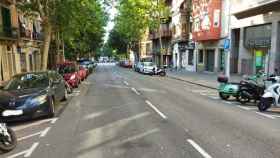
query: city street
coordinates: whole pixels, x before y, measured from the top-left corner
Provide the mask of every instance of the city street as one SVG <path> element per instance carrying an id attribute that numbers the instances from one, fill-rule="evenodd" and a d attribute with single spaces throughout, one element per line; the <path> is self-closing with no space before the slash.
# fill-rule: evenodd
<path id="1" fill-rule="evenodd" d="M 13 127 L 19 139 L 18 146 L 15 150 L 0 157 L 14 158 L 19 157 L 48 158 L 139 158 L 238 158 L 275 158 L 280 156 L 280 112 L 276 109 L 266 113 L 259 113 L 255 106 L 242 106 L 234 101 L 221 101 L 218 97 L 216 91 L 165 77 L 143 75 L 128 69 L 121 68 L 112 64 L 99 64 L 95 71 L 80 87 L 76 94 L 63 105 L 54 119 L 40 120 L 30 123 Z"/>

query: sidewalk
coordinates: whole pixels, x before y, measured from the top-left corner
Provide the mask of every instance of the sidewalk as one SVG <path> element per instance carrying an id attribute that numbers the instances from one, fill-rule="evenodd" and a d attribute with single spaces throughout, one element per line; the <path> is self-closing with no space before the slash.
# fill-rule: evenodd
<path id="1" fill-rule="evenodd" d="M 172 71 L 168 70 L 167 73 L 167 77 L 187 82 L 205 87 L 213 89 L 217 89 L 219 85 L 219 84 L 217 81 L 218 74 L 216 73 L 207 73 L 191 72 L 184 70 L 174 70 Z M 236 75 L 232 75 L 230 79 L 231 82 L 239 82 L 242 78 L 242 76 L 238 75 L 234 74 Z"/>

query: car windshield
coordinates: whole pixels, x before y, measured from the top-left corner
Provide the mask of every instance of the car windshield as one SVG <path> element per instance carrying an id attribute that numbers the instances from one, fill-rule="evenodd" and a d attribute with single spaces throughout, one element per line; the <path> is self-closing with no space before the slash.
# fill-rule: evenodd
<path id="1" fill-rule="evenodd" d="M 144 62 L 144 66 L 153 66 L 155 65 L 151 62 Z"/>
<path id="2" fill-rule="evenodd" d="M 4 88 L 4 90 L 17 90 L 26 89 L 39 88 L 43 88 L 48 86 L 49 84 L 49 80 L 47 74 L 43 73 L 40 73 L 36 74 L 26 74 L 13 77 Z"/>

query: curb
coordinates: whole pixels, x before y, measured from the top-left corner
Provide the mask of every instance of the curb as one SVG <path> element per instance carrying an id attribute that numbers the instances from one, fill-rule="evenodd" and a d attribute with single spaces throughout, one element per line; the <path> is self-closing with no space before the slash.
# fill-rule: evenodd
<path id="1" fill-rule="evenodd" d="M 185 82 L 195 85 L 196 85 L 207 88 L 211 89 L 218 90 L 218 88 L 209 86 L 207 85 L 202 84 L 187 80 L 179 78 L 180 77 L 169 76 L 171 75 L 166 75 L 167 77 L 173 79 Z"/>

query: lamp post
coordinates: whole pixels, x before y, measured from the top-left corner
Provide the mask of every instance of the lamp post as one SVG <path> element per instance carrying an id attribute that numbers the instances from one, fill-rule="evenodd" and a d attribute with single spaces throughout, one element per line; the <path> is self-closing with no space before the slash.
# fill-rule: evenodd
<path id="1" fill-rule="evenodd" d="M 230 65 L 231 49 L 231 27 L 230 29 L 231 21 L 231 5 L 230 0 L 227 0 L 227 4 L 228 10 L 227 15 L 228 13 L 228 35 L 227 39 L 229 43 L 228 44 L 228 49 L 224 51 L 228 51 L 227 52 L 225 55 L 226 60 L 225 61 L 225 74 L 229 79 L 230 77 Z"/>

